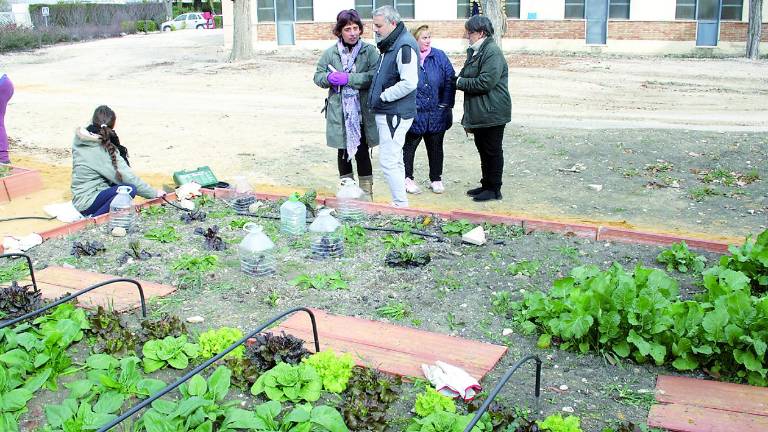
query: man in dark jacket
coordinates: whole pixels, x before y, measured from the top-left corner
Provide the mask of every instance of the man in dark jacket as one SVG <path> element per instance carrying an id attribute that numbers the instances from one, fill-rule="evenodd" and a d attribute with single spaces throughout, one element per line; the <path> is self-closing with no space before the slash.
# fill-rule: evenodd
<path id="1" fill-rule="evenodd" d="M 380 154 L 380 163 L 391 192 L 393 200 L 392 205 L 396 207 L 408 207 L 408 202 L 405 187 L 405 172 L 402 152 L 406 134 L 410 127 L 416 114 L 416 89 L 418 85 L 418 50 L 416 42 L 412 35 L 406 30 L 399 14 L 393 6 L 384 6 L 373 11 L 374 30 L 381 55 L 375 75 L 369 91 L 369 106 L 374 113 L 379 136 Z"/>
<path id="2" fill-rule="evenodd" d="M 464 115 L 461 123 L 467 131 L 474 134 L 475 143 L 480 156 L 482 173 L 481 186 L 467 191 L 474 201 L 500 200 L 502 196 L 501 191 L 504 161 L 502 145 L 505 125 L 511 121 L 511 99 L 508 89 L 508 65 L 502 52 L 493 39 L 493 27 L 489 19 L 483 16 L 473 16 L 464 24 L 470 44 L 467 54 L 467 59 L 457 79 L 456 86 L 458 90 L 464 91 Z"/>

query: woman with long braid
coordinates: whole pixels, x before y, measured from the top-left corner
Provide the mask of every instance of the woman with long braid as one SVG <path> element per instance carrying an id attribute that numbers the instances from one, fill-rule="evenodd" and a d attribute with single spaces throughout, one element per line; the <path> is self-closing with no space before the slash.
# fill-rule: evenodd
<path id="1" fill-rule="evenodd" d="M 114 130 L 116 119 L 114 111 L 107 106 L 102 105 L 95 109 L 90 126 L 76 129 L 72 149 L 73 165 L 71 186 L 74 207 L 85 216 L 97 216 L 108 212 L 110 203 L 116 195 L 117 186 L 131 186 L 131 196 L 139 195 L 146 198 L 155 198 L 163 195 L 164 191 L 154 189 L 134 174 L 129 165 L 127 149 L 120 144 L 118 136 Z"/>

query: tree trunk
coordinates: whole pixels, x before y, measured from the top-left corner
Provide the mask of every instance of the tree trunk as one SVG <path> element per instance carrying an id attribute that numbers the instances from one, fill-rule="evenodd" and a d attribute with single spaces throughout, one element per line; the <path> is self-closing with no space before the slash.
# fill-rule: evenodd
<path id="1" fill-rule="evenodd" d="M 251 0 L 234 0 L 233 15 L 233 44 L 230 57 L 230 61 L 247 60 L 253 58 L 254 54 L 252 41 Z"/>
<path id="2" fill-rule="evenodd" d="M 501 0 L 481 0 L 482 10 L 483 15 L 489 18 L 494 28 L 494 40 L 500 48 L 502 44 L 502 38 L 507 29 L 506 15 L 503 6 L 504 2 Z"/>
<path id="3" fill-rule="evenodd" d="M 166 20 L 169 20 L 173 18 L 173 10 L 172 6 L 173 0 L 164 0 L 165 11 L 166 15 Z"/>
<path id="4" fill-rule="evenodd" d="M 747 36 L 746 56 L 753 60 L 757 60 L 759 57 L 759 46 L 762 30 L 762 18 L 763 0 L 751 0 L 750 3 L 749 16 L 749 20 Z"/>

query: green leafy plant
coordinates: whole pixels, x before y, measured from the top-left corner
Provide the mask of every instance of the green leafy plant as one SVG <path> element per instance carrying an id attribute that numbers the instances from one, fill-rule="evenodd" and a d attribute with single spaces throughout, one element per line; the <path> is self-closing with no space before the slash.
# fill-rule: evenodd
<path id="1" fill-rule="evenodd" d="M 250 392 L 254 395 L 265 393 L 267 397 L 271 400 L 282 402 L 287 401 L 297 402 L 302 401 L 313 402 L 319 399 L 322 391 L 323 384 L 319 375 L 313 367 L 304 363 L 293 365 L 286 363 L 278 363 L 275 367 L 260 376 L 252 387 Z"/>
<path id="2" fill-rule="evenodd" d="M 530 277 L 534 276 L 538 271 L 540 267 L 540 262 L 535 260 L 533 261 L 524 260 L 509 265 L 507 268 L 507 273 L 514 276 L 517 275 L 522 275 Z"/>
<path id="3" fill-rule="evenodd" d="M 86 379 L 74 381 L 64 384 L 69 390 L 68 398 L 93 400 L 98 395 L 98 401 L 94 408 L 107 406 L 120 408 L 124 402 L 134 396 L 145 398 L 164 388 L 166 384 L 162 381 L 157 379 L 143 378 L 138 370 L 141 360 L 134 356 L 126 357 L 119 360 L 109 354 L 94 354 L 86 359 L 86 365 L 89 370 Z"/>
<path id="4" fill-rule="evenodd" d="M 398 399 L 397 387 L 401 385 L 401 379 L 382 373 L 375 369 L 356 366 L 352 370 L 352 375 L 345 391 L 342 405 L 342 413 L 346 424 L 353 430 L 383 432 L 387 426 L 387 413 L 391 404 Z"/>
<path id="5" fill-rule="evenodd" d="M 381 242 L 384 244 L 387 249 L 403 249 L 415 245 L 423 243 L 425 241 L 419 237 L 408 232 L 405 232 L 397 235 L 392 234 L 388 234 L 380 238 Z"/>
<path id="6" fill-rule="evenodd" d="M 247 223 L 251 222 L 251 219 L 245 218 L 238 218 L 231 220 L 229 224 L 230 228 L 235 229 L 242 229 Z"/>
<path id="7" fill-rule="evenodd" d="M 411 268 L 424 266 L 431 262 L 431 255 L 425 251 L 413 252 L 403 248 L 397 249 L 388 252 L 385 258 L 385 262 L 388 266 L 393 267 Z"/>
<path id="8" fill-rule="evenodd" d="M 178 337 L 189 333 L 184 322 L 177 316 L 173 315 L 163 314 L 159 319 L 149 319 L 141 321 L 141 330 L 140 337 L 143 342 L 153 339 L 163 339 L 169 336 Z"/>
<path id="9" fill-rule="evenodd" d="M 65 399 L 61 405 L 45 405 L 45 413 L 49 428 L 48 431 L 55 432 L 71 432 L 87 430 L 94 430 L 116 418 L 115 412 L 120 408 L 112 406 L 92 406 L 89 402 L 83 401 L 78 404 L 78 401 L 73 399 Z"/>
<path id="10" fill-rule="evenodd" d="M 138 261 L 142 261 L 150 259 L 154 256 L 159 256 L 159 254 L 154 254 L 142 249 L 139 241 L 130 241 L 128 246 L 128 250 L 121 255 L 117 260 L 118 264 L 122 265 L 125 264 L 131 260 Z"/>
<path id="11" fill-rule="evenodd" d="M 246 350 L 246 357 L 261 370 L 266 371 L 283 362 L 290 364 L 299 364 L 303 358 L 310 355 L 309 351 L 304 347 L 304 341 L 292 335 L 288 335 L 284 332 L 280 335 L 275 335 L 269 332 L 255 335 L 254 341 Z"/>
<path id="12" fill-rule="evenodd" d="M 704 256 L 698 255 L 690 251 L 684 240 L 679 243 L 674 243 L 660 253 L 656 259 L 658 263 L 666 264 L 667 271 L 671 271 L 676 270 L 682 273 L 686 273 L 690 270 L 694 273 L 701 273 L 705 268 L 707 260 Z"/>
<path id="13" fill-rule="evenodd" d="M 0 283 L 5 283 L 13 281 L 18 281 L 28 276 L 29 274 L 29 268 L 27 262 L 24 260 L 20 260 L 6 265 L 0 266 Z"/>
<path id="14" fill-rule="evenodd" d="M 213 219 L 219 219 L 229 217 L 235 215 L 236 211 L 231 208 L 227 207 L 220 209 L 216 210 L 212 210 L 208 212 L 207 217 Z"/>
<path id="15" fill-rule="evenodd" d="M 441 229 L 443 233 L 447 236 L 460 236 L 470 231 L 475 226 L 467 220 L 461 219 L 463 220 L 456 220 L 447 222 L 442 224 Z"/>
<path id="16" fill-rule="evenodd" d="M 564 418 L 558 413 L 549 416 L 542 421 L 538 421 L 537 423 L 542 430 L 550 432 L 582 432 L 580 425 L 580 419 L 576 416 L 568 416 Z"/>
<path id="17" fill-rule="evenodd" d="M 13 319 L 42 307 L 42 293 L 39 288 L 35 288 L 32 284 L 20 286 L 15 280 L 7 287 L 0 288 L 0 318 L 9 319 Z"/>
<path id="18" fill-rule="evenodd" d="M 218 267 L 218 257 L 214 255 L 191 256 L 185 254 L 176 259 L 171 266 L 174 271 L 180 271 L 179 282 L 182 287 L 201 288 L 204 274 Z"/>
<path id="19" fill-rule="evenodd" d="M 414 408 L 414 412 L 421 417 L 426 417 L 436 412 L 441 411 L 452 413 L 456 413 L 456 407 L 454 401 L 450 398 L 443 395 L 431 387 L 428 386 L 423 393 L 419 394 L 416 398 Z"/>
<path id="20" fill-rule="evenodd" d="M 141 210 L 141 216 L 149 218 L 156 218 L 166 214 L 167 210 L 165 206 L 159 205 L 154 205 L 146 207 Z"/>
<path id="21" fill-rule="evenodd" d="M 157 241 L 161 243 L 172 243 L 177 241 L 181 239 L 181 237 L 173 226 L 164 226 L 150 229 L 145 232 L 144 237 L 150 240 Z"/>
<path id="22" fill-rule="evenodd" d="M 350 354 L 337 355 L 331 348 L 314 354 L 301 361 L 313 367 L 322 379 L 323 387 L 327 391 L 333 393 L 340 393 L 344 391 L 351 376 L 352 369 L 355 365 L 354 360 Z"/>
<path id="23" fill-rule="evenodd" d="M 194 199 L 195 207 L 195 208 L 199 208 L 208 206 L 214 204 L 214 198 L 210 197 L 212 196 L 205 194 L 203 194 L 198 197 Z"/>
<path id="24" fill-rule="evenodd" d="M 423 418 L 414 417 L 405 432 L 462 432 L 468 425 L 474 416 L 470 414 L 464 415 L 443 411 L 437 411 Z M 492 432 L 492 427 L 487 416 L 483 417 L 470 432 Z"/>
<path id="25" fill-rule="evenodd" d="M 344 278 L 341 272 L 337 271 L 330 273 L 320 273 L 313 276 L 302 274 L 297 277 L 290 282 L 293 285 L 305 290 L 311 288 L 321 290 L 333 290 L 348 289 L 348 283 Z"/>
<path id="26" fill-rule="evenodd" d="M 248 358 L 239 358 L 229 357 L 224 359 L 225 360 L 225 364 L 232 372 L 231 379 L 232 385 L 246 391 L 253 385 L 261 373 L 258 367 L 251 362 Z"/>
<path id="27" fill-rule="evenodd" d="M 344 225 L 342 229 L 344 240 L 345 245 L 352 247 L 356 247 L 361 246 L 367 243 L 367 234 L 364 228 L 357 226 Z"/>
<path id="28" fill-rule="evenodd" d="M 768 230 L 765 230 L 757 236 L 754 240 L 749 236 L 741 247 L 729 246 L 728 250 L 732 254 L 720 257 L 720 266 L 736 271 L 741 272 L 750 279 L 751 289 L 754 294 L 763 293 L 768 291 Z"/>
<path id="29" fill-rule="evenodd" d="M 243 338 L 243 334 L 241 330 L 234 328 L 226 327 L 222 327 L 218 329 L 213 329 L 200 334 L 198 341 L 200 357 L 207 359 L 211 358 L 223 351 L 229 346 Z M 242 358 L 244 354 L 245 349 L 241 344 L 228 354 L 226 358 L 234 357 L 235 358 Z"/>
<path id="30" fill-rule="evenodd" d="M 705 200 L 708 197 L 721 195 L 722 194 L 715 189 L 708 186 L 702 187 L 691 188 L 689 192 L 689 196 L 692 200 L 700 202 Z"/>
<path id="31" fill-rule="evenodd" d="M 513 309 L 514 302 L 513 302 L 510 291 L 500 291 L 492 294 L 491 298 L 492 310 L 495 315 L 500 316 L 507 316 Z"/>
<path id="32" fill-rule="evenodd" d="M 115 310 L 108 310 L 99 305 L 96 312 L 88 316 L 90 328 L 86 330 L 86 334 L 96 340 L 99 346 L 98 351 L 106 353 L 113 354 L 124 351 L 131 351 L 135 349 L 138 338 L 126 326 L 122 321 L 120 316 Z"/>
<path id="33" fill-rule="evenodd" d="M 144 372 L 149 373 L 168 366 L 177 369 L 184 369 L 189 365 L 189 360 L 197 358 L 199 354 L 199 345 L 188 343 L 186 335 L 183 335 L 175 338 L 170 336 L 160 340 L 150 340 L 142 347 Z"/>
<path id="34" fill-rule="evenodd" d="M 406 316 L 410 314 L 408 306 L 404 303 L 392 302 L 375 310 L 378 316 L 387 318 L 395 320 L 402 320 Z"/>
<path id="35" fill-rule="evenodd" d="M 312 217 L 316 216 L 317 206 L 317 192 L 313 189 L 312 189 L 305 192 L 298 200 L 303 203 Z"/>
<path id="36" fill-rule="evenodd" d="M 291 411 L 286 414 L 282 420 L 282 430 L 299 431 L 328 432 L 349 432 L 340 413 L 334 408 L 329 406 L 323 405 L 313 407 L 309 404 L 297 404 Z"/>

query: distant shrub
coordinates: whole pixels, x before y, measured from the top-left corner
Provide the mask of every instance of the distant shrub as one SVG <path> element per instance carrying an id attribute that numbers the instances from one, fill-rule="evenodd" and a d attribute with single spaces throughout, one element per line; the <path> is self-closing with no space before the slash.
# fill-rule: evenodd
<path id="1" fill-rule="evenodd" d="M 151 20 L 142 20 L 136 22 L 135 28 L 137 32 L 153 32 L 158 30 L 158 26 L 156 22 Z"/>

